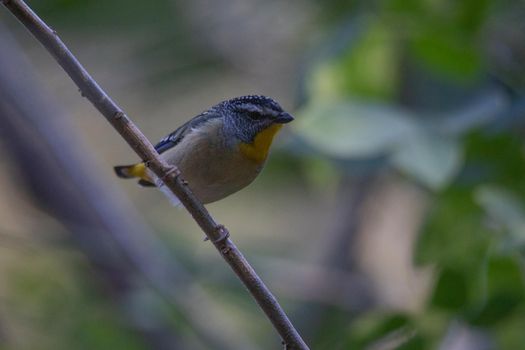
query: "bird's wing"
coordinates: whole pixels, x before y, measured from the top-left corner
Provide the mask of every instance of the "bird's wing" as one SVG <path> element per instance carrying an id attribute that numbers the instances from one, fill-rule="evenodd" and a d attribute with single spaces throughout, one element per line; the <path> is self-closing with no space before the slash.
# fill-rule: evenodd
<path id="1" fill-rule="evenodd" d="M 159 141 L 155 146 L 155 148 L 159 154 L 160 154 L 170 149 L 178 144 L 184 137 L 202 124 L 212 119 L 219 118 L 222 116 L 220 114 L 214 111 L 207 111 L 193 118 Z"/>

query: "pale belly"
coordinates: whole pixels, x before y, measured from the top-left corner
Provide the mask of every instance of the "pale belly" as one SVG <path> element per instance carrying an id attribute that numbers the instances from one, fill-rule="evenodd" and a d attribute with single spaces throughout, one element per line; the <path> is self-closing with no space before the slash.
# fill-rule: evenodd
<path id="1" fill-rule="evenodd" d="M 202 133 L 196 133 L 186 137 L 181 143 L 161 155 L 168 163 L 176 165 L 181 172 L 183 178 L 187 181 L 190 188 L 199 199 L 205 204 L 219 200 L 244 188 L 254 180 L 262 169 L 264 162 L 258 163 L 243 156 L 237 147 L 231 147 L 211 142 L 209 135 Z"/>

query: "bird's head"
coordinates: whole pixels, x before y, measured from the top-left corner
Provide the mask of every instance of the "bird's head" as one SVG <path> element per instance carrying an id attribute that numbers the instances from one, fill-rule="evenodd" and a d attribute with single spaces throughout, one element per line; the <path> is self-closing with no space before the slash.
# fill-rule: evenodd
<path id="1" fill-rule="evenodd" d="M 248 157 L 256 161 L 263 161 L 266 157 L 273 138 L 282 125 L 290 122 L 294 119 L 289 113 L 285 112 L 277 102 L 268 97 L 257 95 L 250 95 L 232 99 L 225 101 L 217 106 L 221 109 L 225 118 L 225 125 L 227 132 L 235 136 L 240 142 L 241 151 Z"/>
<path id="2" fill-rule="evenodd" d="M 269 128 L 276 129 L 274 133 L 284 124 L 290 122 L 294 119 L 289 113 L 285 112 L 277 102 L 268 97 L 257 95 L 249 95 L 228 100 L 222 103 L 222 107 L 226 110 L 225 116 L 227 125 L 242 142 L 251 143 L 254 141 L 258 134 Z"/>

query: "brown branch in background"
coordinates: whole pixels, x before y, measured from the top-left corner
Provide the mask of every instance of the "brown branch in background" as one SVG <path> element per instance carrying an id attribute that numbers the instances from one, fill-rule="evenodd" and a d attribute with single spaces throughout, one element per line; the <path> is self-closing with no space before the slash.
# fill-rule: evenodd
<path id="1" fill-rule="evenodd" d="M 62 169 L 34 124 L 30 122 L 30 116 L 34 114 L 29 111 L 35 105 L 41 107 L 38 98 L 29 102 L 25 96 L 26 90 L 22 90 L 20 82 L 11 72 L 18 72 L 18 67 L 8 67 L 4 64 L 0 68 L 0 136 L 13 169 L 20 170 L 17 180 L 24 184 L 25 189 L 35 199 L 35 203 L 46 210 L 59 220 L 71 234 L 72 239 L 81 249 L 90 262 L 93 270 L 100 279 L 106 293 L 117 300 L 124 300 L 131 297 L 135 289 L 132 284 L 134 277 L 127 259 L 119 255 L 111 243 L 112 231 L 106 224 L 105 220 L 96 214 L 90 202 L 68 178 L 67 170 Z M 164 350 L 174 350 L 180 347 L 180 339 L 177 332 L 170 332 L 158 322 L 149 331 L 134 322 L 138 320 L 128 320 L 127 326 L 138 334 L 147 345 Z M 0 39 L 0 63 L 6 63 L 6 54 L 14 58 L 12 48 L 6 45 L 3 39 L 5 32 Z M 34 117 L 48 117 L 46 110 L 39 110 Z"/>
<path id="2" fill-rule="evenodd" d="M 107 187 L 105 179 L 91 169 L 99 168 L 90 150 L 82 147 L 82 138 L 68 122 L 67 116 L 41 90 L 30 65 L 4 27 L 0 27 L 0 138 L 12 165 L 18 169 L 18 179 L 35 200 L 36 204 L 59 220 L 71 236 L 72 240 L 88 259 L 107 293 L 116 301 L 121 301 L 121 306 L 127 317 L 128 326 L 137 331 L 152 348 L 162 350 L 173 350 L 182 348 L 247 349 L 256 349 L 251 340 L 235 331 L 235 324 L 224 318 L 220 308 L 194 280 L 190 273 L 180 264 L 158 239 L 149 226 L 141 220 L 141 216 L 120 194 L 117 188 Z M 146 307 L 135 297 L 145 293 L 154 292 L 173 309 L 178 311 L 186 320 L 196 335 L 174 332 L 172 323 L 160 315 L 142 312 Z M 35 247 L 27 243 L 10 241 L 29 250 Z M 3 241 L 0 231 L 0 246 Z"/>
<path id="3" fill-rule="evenodd" d="M 21 0 L 3 0 L 3 4 L 14 14 L 54 57 L 79 88 L 82 94 L 88 98 L 121 135 L 138 155 L 180 200 L 204 232 L 252 295 L 282 338 L 286 349 L 309 349 L 275 298 L 238 249 L 227 236 L 227 230 L 216 222 L 202 204 L 193 194 L 182 178 L 177 168 L 166 163 L 155 150 L 153 146 L 131 120 L 127 116 L 98 85 L 72 54 L 54 31 L 50 28 Z"/>
<path id="4" fill-rule="evenodd" d="M 310 268 L 310 277 L 304 280 L 310 282 L 317 281 L 317 285 L 323 287 L 309 288 L 313 294 L 316 289 L 328 289 L 332 281 L 340 280 L 338 291 L 322 291 L 323 296 L 331 300 L 333 304 L 325 303 L 321 303 L 300 307 L 295 311 L 302 316 L 301 328 L 309 334 L 322 334 L 326 323 L 333 315 L 333 305 L 337 305 L 342 312 L 347 312 L 349 319 L 373 306 L 375 296 L 371 284 L 359 270 L 357 258 L 357 244 L 363 217 L 363 213 L 366 201 L 370 195 L 378 175 L 376 170 L 371 170 L 354 176 L 344 173 L 338 185 L 336 206 L 333 212 L 332 227 L 328 227 L 323 237 L 323 246 L 319 251 L 319 256 L 317 262 L 318 268 Z M 282 268 L 278 270 L 281 274 L 287 268 Z M 294 272 L 295 277 L 301 274 Z M 345 275 L 345 277 L 337 276 L 337 274 Z"/>

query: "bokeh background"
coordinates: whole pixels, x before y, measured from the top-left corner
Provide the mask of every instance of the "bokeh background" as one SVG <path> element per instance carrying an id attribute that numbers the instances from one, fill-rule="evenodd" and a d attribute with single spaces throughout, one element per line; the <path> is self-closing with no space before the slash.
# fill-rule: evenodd
<path id="1" fill-rule="evenodd" d="M 525 3 L 519 0 L 324 0 L 170 0 L 130 1 L 38 0 L 29 3 L 54 28 L 99 83 L 115 99 L 153 142 L 216 102 L 239 95 L 262 94 L 274 97 L 297 118 L 280 133 L 266 168 L 253 185 L 207 208 L 229 228 L 236 243 L 273 291 L 312 349 L 521 349 L 525 343 L 525 287 L 524 283 L 525 219 Z M 243 287 L 184 210 L 174 210 L 160 193 L 114 177 L 112 165 L 137 161 L 133 152 L 79 92 L 67 76 L 6 9 L 0 9 L 0 349 L 276 349 L 281 347 L 279 338 Z"/>

